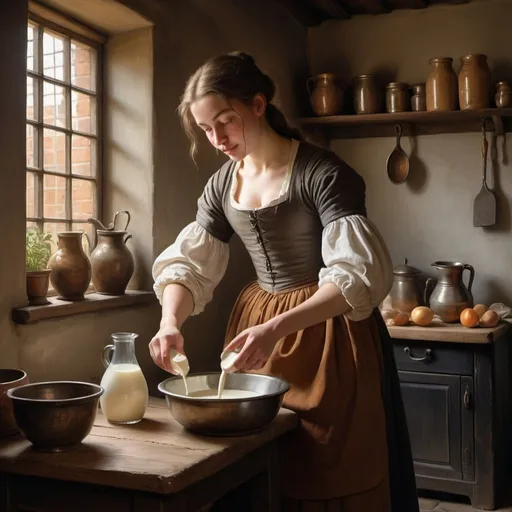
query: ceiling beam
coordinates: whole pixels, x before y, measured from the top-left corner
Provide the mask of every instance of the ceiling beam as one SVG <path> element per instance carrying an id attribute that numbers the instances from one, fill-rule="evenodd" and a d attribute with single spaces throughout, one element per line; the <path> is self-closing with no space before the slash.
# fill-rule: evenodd
<path id="1" fill-rule="evenodd" d="M 295 18 L 298 22 L 307 27 L 318 25 L 328 17 L 323 15 L 307 0 L 278 0 Z"/>
<path id="2" fill-rule="evenodd" d="M 348 8 L 344 7 L 341 0 L 313 0 L 316 6 L 328 14 L 330 18 L 339 19 L 348 19 L 351 17 L 351 13 Z"/>
<path id="3" fill-rule="evenodd" d="M 389 6 L 385 0 L 358 0 L 364 9 L 365 12 L 369 14 L 382 14 L 390 12 L 391 10 Z"/>
<path id="4" fill-rule="evenodd" d="M 390 4 L 392 9 L 418 9 L 427 8 L 429 4 L 429 0 L 390 0 Z"/>

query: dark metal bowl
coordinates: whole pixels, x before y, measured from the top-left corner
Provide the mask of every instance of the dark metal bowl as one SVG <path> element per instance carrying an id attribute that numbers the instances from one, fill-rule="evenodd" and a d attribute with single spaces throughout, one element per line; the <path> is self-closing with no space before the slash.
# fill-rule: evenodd
<path id="1" fill-rule="evenodd" d="M 249 390 L 255 392 L 256 396 L 245 398 L 222 399 L 212 398 L 194 398 L 186 396 L 182 377 L 174 377 L 167 379 L 159 384 L 158 389 L 165 395 L 166 401 L 172 415 L 181 425 L 190 430 L 203 435 L 228 436 L 245 435 L 259 430 L 271 422 L 277 414 L 282 404 L 283 396 L 289 389 L 288 383 L 276 377 L 254 374 L 230 373 L 226 378 L 225 389 Z M 190 393 L 210 389 L 216 391 L 219 383 L 220 372 L 190 375 L 187 378 L 187 385 Z"/>
<path id="2" fill-rule="evenodd" d="M 57 452 L 72 448 L 83 440 L 91 431 L 98 409 L 98 401 L 104 390 L 101 386 L 92 383 L 69 381 L 54 381 L 29 384 L 10 389 L 6 392 L 12 401 L 15 420 L 20 430 L 26 438 L 37 450 Z"/>

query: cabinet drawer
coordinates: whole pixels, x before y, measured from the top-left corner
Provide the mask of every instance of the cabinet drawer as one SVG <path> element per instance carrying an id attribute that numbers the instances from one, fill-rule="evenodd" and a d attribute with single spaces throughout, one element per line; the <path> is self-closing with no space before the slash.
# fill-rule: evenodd
<path id="1" fill-rule="evenodd" d="M 441 343 L 422 341 L 411 341 L 399 340 L 393 339 L 394 353 L 398 369 L 404 371 L 414 371 L 430 373 L 438 373 L 464 375 L 473 375 L 473 353 L 465 348 L 460 349 Z"/>

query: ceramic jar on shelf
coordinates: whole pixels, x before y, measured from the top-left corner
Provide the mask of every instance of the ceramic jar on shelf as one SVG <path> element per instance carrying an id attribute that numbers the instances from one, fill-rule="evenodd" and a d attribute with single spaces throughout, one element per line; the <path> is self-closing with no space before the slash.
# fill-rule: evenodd
<path id="1" fill-rule="evenodd" d="M 501 108 L 512 107 L 512 87 L 508 82 L 504 81 L 499 81 L 501 82 L 496 83 L 495 101 L 496 107 Z"/>
<path id="2" fill-rule="evenodd" d="M 431 59 L 429 62 L 431 69 L 426 82 L 426 105 L 427 111 L 449 111 L 456 110 L 458 105 L 457 76 L 452 67 L 453 59 L 449 57 L 437 57 Z"/>
<path id="3" fill-rule="evenodd" d="M 426 111 L 426 83 L 418 83 L 412 85 L 412 90 L 413 94 L 411 98 L 411 110 L 415 112 Z"/>
<path id="4" fill-rule="evenodd" d="M 356 114 L 372 114 L 381 112 L 382 107 L 381 104 L 381 99 L 375 75 L 369 74 L 363 74 L 354 78 L 354 107 Z"/>
<path id="5" fill-rule="evenodd" d="M 331 116 L 341 113 L 343 102 L 343 90 L 337 83 L 335 75 L 331 73 L 323 73 L 309 78 L 307 81 L 307 87 L 313 112 L 318 116 Z"/>
<path id="6" fill-rule="evenodd" d="M 397 82 L 390 82 L 386 87 L 386 110 L 388 113 L 392 113 L 408 111 L 410 103 L 408 87 L 407 83 Z"/>
<path id="7" fill-rule="evenodd" d="M 486 55 L 480 54 L 470 54 L 465 56 L 461 57 L 461 66 L 458 77 L 459 105 L 461 110 L 476 110 L 489 108 L 490 104 L 491 90 L 491 76 Z"/>

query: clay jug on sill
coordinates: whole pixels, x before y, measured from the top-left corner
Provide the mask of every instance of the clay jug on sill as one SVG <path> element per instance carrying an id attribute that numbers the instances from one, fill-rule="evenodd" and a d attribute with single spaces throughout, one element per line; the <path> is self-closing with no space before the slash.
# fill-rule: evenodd
<path id="1" fill-rule="evenodd" d="M 92 268 L 92 282 L 98 293 L 109 295 L 123 295 L 134 271 L 134 258 L 126 243 L 131 237 L 126 230 L 130 221 L 130 215 L 128 211 L 121 211 L 127 215 L 127 220 L 124 230 L 114 230 L 117 216 L 122 212 L 117 212 L 112 223 L 106 228 L 99 220 L 92 218 L 87 220 L 97 228 L 100 228 L 96 230 L 97 242 L 90 256 Z"/>
<path id="2" fill-rule="evenodd" d="M 330 73 L 324 73 L 309 78 L 306 83 L 310 98 L 311 105 L 314 112 L 317 116 L 329 116 L 341 113 L 343 102 L 343 91 L 340 86 L 336 83 L 336 78 L 334 74 Z"/>
<path id="3" fill-rule="evenodd" d="M 84 299 L 84 295 L 88 288 L 91 280 L 91 263 L 83 248 L 82 243 L 83 232 L 79 231 L 66 231 L 57 233 L 58 237 L 58 249 L 51 257 L 48 265 L 51 271 L 50 276 L 50 280 L 58 295 L 58 299 L 69 301 L 78 301 Z"/>

